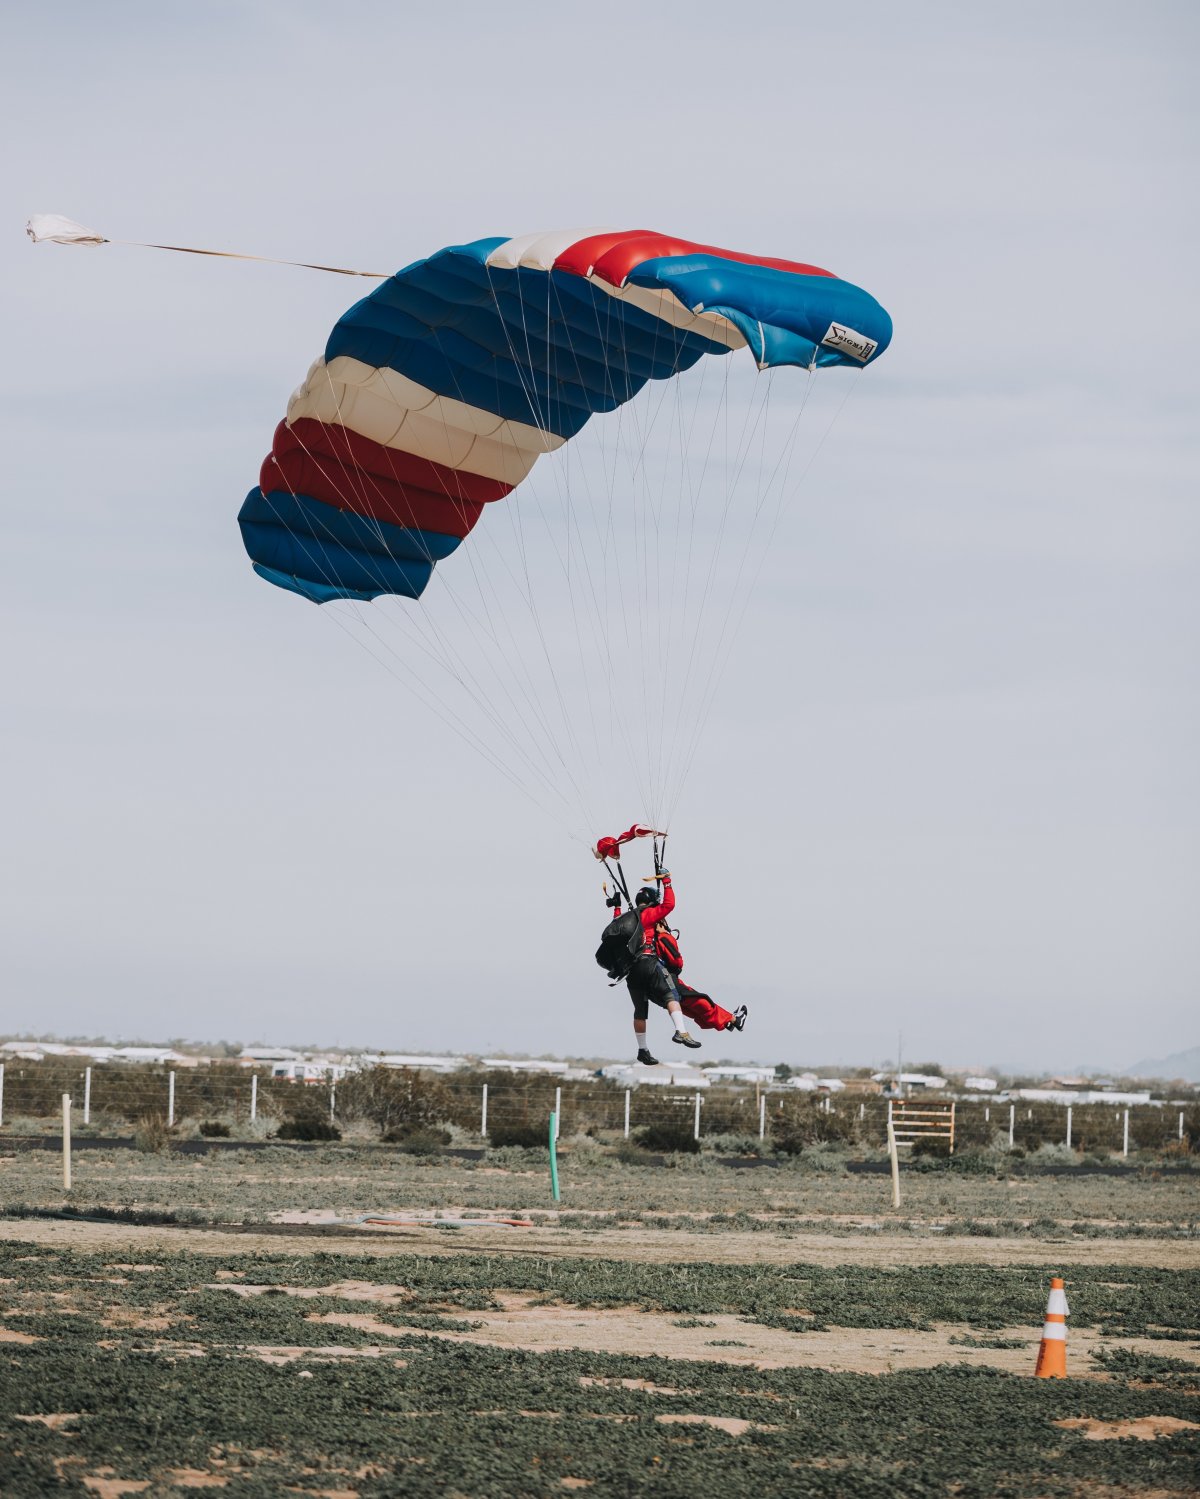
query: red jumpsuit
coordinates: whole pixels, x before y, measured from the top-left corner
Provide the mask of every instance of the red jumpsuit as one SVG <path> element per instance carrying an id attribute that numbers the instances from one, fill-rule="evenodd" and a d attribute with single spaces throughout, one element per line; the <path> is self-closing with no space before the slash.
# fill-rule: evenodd
<path id="1" fill-rule="evenodd" d="M 735 1017 L 705 994 L 701 993 L 682 981 L 679 976 L 683 966 L 682 954 L 672 934 L 664 929 L 653 933 L 657 956 L 674 979 L 682 1011 L 702 1029 L 731 1030 L 735 1028 Z"/>

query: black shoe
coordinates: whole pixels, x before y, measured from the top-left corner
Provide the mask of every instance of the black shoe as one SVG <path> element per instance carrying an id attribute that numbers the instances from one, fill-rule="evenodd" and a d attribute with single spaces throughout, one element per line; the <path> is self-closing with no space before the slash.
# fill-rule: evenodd
<path id="1" fill-rule="evenodd" d="M 742 1005 L 734 1013 L 733 1028 L 740 1032 L 744 1029 L 748 1014 L 747 1006 Z"/>
<path id="2" fill-rule="evenodd" d="M 700 1049 L 701 1043 L 685 1031 L 681 1029 L 677 1029 L 671 1039 L 676 1043 L 692 1049 Z"/>
<path id="3" fill-rule="evenodd" d="M 637 1063 L 651 1066 L 658 1065 L 658 1061 L 647 1048 L 643 1047 L 639 1049 L 637 1056 Z"/>

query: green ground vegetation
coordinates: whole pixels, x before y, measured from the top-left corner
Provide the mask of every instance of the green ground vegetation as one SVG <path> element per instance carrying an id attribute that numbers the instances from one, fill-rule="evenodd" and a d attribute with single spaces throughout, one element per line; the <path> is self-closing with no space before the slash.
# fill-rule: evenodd
<path id="1" fill-rule="evenodd" d="M 1121 1422 L 1145 1416 L 1200 1423 L 1200 1402 L 1184 1360 L 1106 1355 L 1101 1380 L 1039 1381 L 959 1366 L 875 1376 L 561 1350 L 536 1354 L 437 1340 L 427 1330 L 465 1327 L 503 1291 L 522 1290 L 574 1304 L 642 1307 L 690 1316 L 725 1310 L 774 1325 L 810 1324 L 835 1314 L 841 1325 L 906 1328 L 965 1319 L 981 1328 L 1025 1320 L 1044 1294 L 1044 1273 L 976 1266 L 887 1271 L 797 1265 L 778 1267 L 651 1266 L 539 1258 L 147 1254 L 137 1267 L 99 1255 L 9 1243 L 0 1259 L 8 1330 L 39 1340 L 0 1342 L 0 1492 L 10 1499 L 90 1493 L 83 1480 L 98 1473 L 149 1485 L 150 1496 L 183 1492 L 178 1477 L 222 1479 L 229 1499 L 336 1491 L 372 1499 L 395 1495 L 548 1496 L 586 1485 L 591 1494 L 735 1499 L 742 1495 L 966 1496 L 1081 1496 L 1102 1493 L 1194 1494 L 1200 1432 L 1178 1428 L 1152 1442 L 1093 1441 L 1054 1422 L 1082 1418 Z M 1196 1338 L 1197 1276 L 1125 1267 L 1067 1267 L 1074 1324 Z M 311 1320 L 344 1300 L 286 1295 L 285 1286 L 317 1290 L 347 1279 L 405 1287 L 403 1302 L 373 1302 L 371 1312 L 397 1327 L 384 1357 L 320 1361 L 322 1345 L 359 1346 L 379 1335 Z M 313 1350 L 276 1365 L 252 1355 L 262 1346 Z M 695 1421 L 701 1415 L 751 1424 L 735 1433 Z M 275 1288 L 249 1297 L 228 1289 L 234 1283 Z"/>

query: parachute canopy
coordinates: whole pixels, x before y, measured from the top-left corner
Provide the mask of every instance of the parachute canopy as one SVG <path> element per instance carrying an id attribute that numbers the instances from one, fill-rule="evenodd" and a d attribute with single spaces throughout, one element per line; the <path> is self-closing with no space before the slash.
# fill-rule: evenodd
<path id="1" fill-rule="evenodd" d="M 292 402 L 238 519 L 246 548 L 259 575 L 314 602 L 423 594 L 436 564 L 457 549 L 489 504 L 503 498 L 528 475 L 538 458 L 570 441 L 594 414 L 615 410 L 651 381 L 669 379 L 710 354 L 748 347 L 761 370 L 780 365 L 861 367 L 876 360 L 891 340 L 892 321 L 870 294 L 816 266 L 722 250 L 641 230 L 624 232 L 572 231 L 480 240 L 443 250 L 396 273 L 342 316 Z"/>

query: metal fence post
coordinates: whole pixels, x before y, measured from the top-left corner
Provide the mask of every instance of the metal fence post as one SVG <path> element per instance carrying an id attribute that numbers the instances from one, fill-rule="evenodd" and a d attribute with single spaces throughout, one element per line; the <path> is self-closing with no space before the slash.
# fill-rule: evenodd
<path id="1" fill-rule="evenodd" d="M 336 1093 L 336 1078 L 331 1074 L 330 1084 L 329 1111 L 330 1123 L 334 1123 L 335 1115 Z"/>
<path id="2" fill-rule="evenodd" d="M 694 1138 L 700 1140 L 700 1120 L 701 1096 L 698 1090 L 695 1095 L 694 1114 Z"/>
<path id="3" fill-rule="evenodd" d="M 4 1064 L 0 1064 L 0 1125 L 3 1121 L 3 1105 L 4 1083 Z M 1182 1136 L 1182 1113 L 1180 1116 L 1180 1127 Z"/>
<path id="4" fill-rule="evenodd" d="M 556 1086 L 555 1091 L 554 1120 L 554 1137 L 557 1142 L 560 1133 L 561 1111 L 561 1086 Z"/>
<path id="5" fill-rule="evenodd" d="M 990 1107 L 985 1107 L 985 1123 L 990 1122 Z"/>
<path id="6" fill-rule="evenodd" d="M 630 1106 L 631 1092 L 627 1089 L 624 1096 L 624 1137 L 628 1139 L 630 1132 Z"/>
<path id="7" fill-rule="evenodd" d="M 258 1074 L 254 1073 L 251 1080 L 250 1121 L 255 1122 L 257 1114 Z"/>
<path id="8" fill-rule="evenodd" d="M 760 1140 L 765 1139 L 765 1124 L 766 1102 L 765 1094 L 760 1096 L 759 1119 L 759 1131 L 758 1136 Z"/>
<path id="9" fill-rule="evenodd" d="M 85 1125 L 90 1124 L 90 1105 L 92 1074 L 91 1066 L 85 1068 L 84 1087 L 83 1120 Z"/>
<path id="10" fill-rule="evenodd" d="M 481 1137 L 487 1139 L 487 1116 L 488 1094 L 488 1085 L 484 1082 L 482 1089 L 481 1121 L 480 1132 Z"/>
<path id="11" fill-rule="evenodd" d="M 173 1127 L 175 1120 L 175 1096 L 176 1076 L 175 1071 L 171 1070 L 168 1076 L 168 1115 L 167 1119 L 168 1127 Z"/>
<path id="12" fill-rule="evenodd" d="M 1129 1151 L 1129 1110 L 1125 1108 L 1123 1120 L 1123 1146 L 1122 1153 L 1127 1158 Z"/>
<path id="13" fill-rule="evenodd" d="M 1008 1146 L 1010 1150 L 1014 1149 L 1015 1143 L 1015 1105 L 1010 1103 L 1009 1117 L 1008 1140 Z"/>
<path id="14" fill-rule="evenodd" d="M 1068 1104 L 1066 1112 L 1066 1135 L 1065 1144 L 1070 1149 L 1072 1145 L 1072 1106 Z"/>
<path id="15" fill-rule="evenodd" d="M 1179 1140 L 1182 1140 L 1184 1135 L 1184 1111 L 1180 1110 L 1178 1116 L 1178 1127 L 1177 1136 Z M 0 1066 L 0 1106 L 2 1106 L 3 1068 L 4 1067 Z"/>
<path id="16" fill-rule="evenodd" d="M 63 1093 L 62 1098 L 62 1122 L 63 1176 L 64 1190 L 69 1192 L 72 1187 L 71 1136 L 71 1099 L 69 1094 Z"/>

